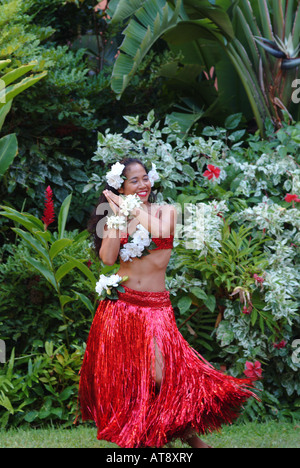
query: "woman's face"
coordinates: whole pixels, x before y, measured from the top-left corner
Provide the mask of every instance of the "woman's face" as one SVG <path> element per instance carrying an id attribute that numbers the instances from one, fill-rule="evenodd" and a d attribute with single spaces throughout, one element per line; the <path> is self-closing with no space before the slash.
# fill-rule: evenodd
<path id="1" fill-rule="evenodd" d="M 149 196 L 151 192 L 151 184 L 149 179 L 147 173 L 143 167 L 143 166 L 137 163 L 134 163 L 129 165 L 126 169 L 126 179 L 123 184 L 121 188 L 119 189 L 119 193 L 126 195 L 130 195 L 137 194 L 141 199 L 144 203 L 148 201 Z"/>

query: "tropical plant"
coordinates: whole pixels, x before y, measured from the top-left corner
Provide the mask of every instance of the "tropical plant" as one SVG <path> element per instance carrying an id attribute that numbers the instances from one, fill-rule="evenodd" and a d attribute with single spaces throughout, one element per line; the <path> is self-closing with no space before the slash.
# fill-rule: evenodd
<path id="1" fill-rule="evenodd" d="M 1 427 L 32 423 L 36 426 L 55 422 L 63 422 L 68 426 L 73 424 L 78 406 L 78 393 L 79 373 L 84 351 L 80 346 L 74 346 L 71 352 L 63 345 L 56 347 L 53 342 L 47 341 L 43 343 L 38 343 L 31 354 L 23 357 L 17 357 L 13 350 L 7 363 L 0 371 L 0 423 Z"/>
<path id="2" fill-rule="evenodd" d="M 22 213 L 8 206 L 1 206 L 2 210 L 0 214 L 14 221 L 18 225 L 22 225 L 26 231 L 17 227 L 11 229 L 24 240 L 27 245 L 34 251 L 38 258 L 31 257 L 26 259 L 29 264 L 37 270 L 37 272 L 45 278 L 54 290 L 59 301 L 62 319 L 64 324 L 60 329 L 65 331 L 66 342 L 69 346 L 69 340 L 68 329 L 70 322 L 65 312 L 65 305 L 79 298 L 93 315 L 95 306 L 88 297 L 81 293 L 75 291 L 73 296 L 63 294 L 61 290 L 61 282 L 66 275 L 75 268 L 79 269 L 90 282 L 93 291 L 96 284 L 96 279 L 92 271 L 79 259 L 68 257 L 64 263 L 58 268 L 55 267 L 54 260 L 57 256 L 62 255 L 63 250 L 73 242 L 77 242 L 84 233 L 80 233 L 75 239 L 70 239 L 65 236 L 65 228 L 72 196 L 70 194 L 64 201 L 60 209 L 58 219 L 58 231 L 52 234 L 47 228 L 53 221 L 53 209 L 51 205 L 51 200 L 47 200 L 46 208 L 44 214 L 43 221 L 28 213 Z"/>
<path id="3" fill-rule="evenodd" d="M 27 65 L 21 66 L 2 75 L 0 79 L 0 132 L 1 130 L 6 116 L 11 108 L 13 98 L 46 76 L 47 72 L 44 72 L 32 75 L 16 83 L 13 83 L 27 73 L 33 70 L 37 63 L 33 61 Z M 18 148 L 16 134 L 10 134 L 0 139 L 0 177 L 4 175 L 10 165 L 17 154 Z M 11 63 L 11 59 L 0 61 L 0 70 L 5 68 Z"/>
<path id="4" fill-rule="evenodd" d="M 183 65 L 191 67 L 192 63 L 204 66 L 207 73 L 214 67 L 218 81 L 219 97 L 218 110 L 221 103 L 236 101 L 238 83 L 239 102 L 234 104 L 237 111 L 241 111 L 249 117 L 248 106 L 242 102 L 246 96 L 261 133 L 264 131 L 264 121 L 270 118 L 278 129 L 282 124 L 283 116 L 282 112 L 291 109 L 292 84 L 296 75 L 296 70 L 291 69 L 299 66 L 299 61 L 294 56 L 297 55 L 300 29 L 300 9 L 296 1 L 262 0 L 234 2 L 230 0 L 211 1 L 207 0 L 179 0 L 175 2 L 162 0 L 147 0 L 141 3 L 136 1 L 112 0 L 109 4 L 112 25 L 128 23 L 123 33 L 125 37 L 113 70 L 111 81 L 112 88 L 120 97 L 147 53 L 156 41 L 162 37 L 173 51 L 181 51 L 184 56 Z M 265 39 L 272 41 L 277 40 L 285 51 L 277 63 L 269 57 L 265 50 Z M 179 70 L 175 63 L 168 71 L 176 78 Z M 285 49 L 289 39 L 289 44 L 293 43 L 292 54 Z M 257 36 L 261 45 L 258 49 Z"/>

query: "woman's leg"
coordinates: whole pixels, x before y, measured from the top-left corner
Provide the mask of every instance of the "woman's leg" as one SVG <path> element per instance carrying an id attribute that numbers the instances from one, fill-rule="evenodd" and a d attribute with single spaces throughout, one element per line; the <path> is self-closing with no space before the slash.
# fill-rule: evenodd
<path id="1" fill-rule="evenodd" d="M 158 346 L 155 338 L 154 337 L 155 360 L 155 382 L 157 391 L 159 391 L 163 380 L 164 368 L 164 358 L 161 351 Z M 212 448 L 202 441 L 197 435 L 194 430 L 190 430 L 185 437 L 185 440 L 187 444 L 194 448 Z"/>
<path id="2" fill-rule="evenodd" d="M 154 337 L 155 357 L 155 381 L 157 390 L 159 391 L 162 383 L 164 370 L 164 359 L 161 351 L 158 346 L 155 338 Z"/>
<path id="3" fill-rule="evenodd" d="M 186 437 L 185 439 L 186 443 L 192 447 L 193 448 L 212 448 L 212 447 L 205 443 L 199 438 L 195 432 L 192 432 L 191 435 Z"/>

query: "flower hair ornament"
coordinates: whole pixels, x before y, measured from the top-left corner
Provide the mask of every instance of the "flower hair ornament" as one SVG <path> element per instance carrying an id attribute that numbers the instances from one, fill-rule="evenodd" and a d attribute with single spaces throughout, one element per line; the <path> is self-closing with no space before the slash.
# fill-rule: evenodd
<path id="1" fill-rule="evenodd" d="M 106 180 L 109 185 L 117 190 L 121 187 L 125 179 L 125 176 L 122 176 L 123 171 L 125 167 L 125 165 L 118 162 L 117 161 L 111 168 L 109 172 L 105 175 Z M 148 174 L 149 179 L 151 184 L 151 187 L 153 187 L 155 182 L 160 179 L 159 175 L 156 170 L 156 165 L 152 162 L 152 167 Z"/>
<path id="2" fill-rule="evenodd" d="M 123 171 L 125 167 L 125 165 L 118 162 L 112 166 L 110 171 L 106 174 L 106 179 L 108 184 L 112 187 L 116 189 L 119 189 L 122 185 L 124 181 L 124 175 L 123 177 L 121 176 Z"/>

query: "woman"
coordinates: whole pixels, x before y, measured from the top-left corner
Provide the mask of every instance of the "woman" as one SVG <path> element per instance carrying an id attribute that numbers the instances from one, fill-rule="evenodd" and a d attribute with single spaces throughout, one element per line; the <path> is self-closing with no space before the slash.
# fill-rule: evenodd
<path id="1" fill-rule="evenodd" d="M 103 239 L 94 234 L 104 216 L 92 217 L 90 229 L 95 236 L 96 248 L 104 264 L 114 265 L 120 256 L 119 276 L 129 278 L 123 285 L 125 292 L 118 292 L 118 301 L 104 300 L 100 302 L 90 333 L 81 373 L 80 386 L 80 401 L 83 420 L 91 419 L 95 421 L 98 429 L 97 438 L 110 441 L 127 448 L 152 447 L 161 447 L 174 438 L 181 438 L 194 448 L 209 448 L 196 434 L 219 429 L 223 423 L 230 423 L 238 416 L 240 407 L 251 396 L 255 396 L 249 389 L 252 385 L 250 379 L 237 379 L 220 373 L 191 348 L 178 331 L 168 291 L 165 286 L 165 272 L 171 256 L 176 224 L 176 209 L 171 205 L 157 205 L 151 202 L 153 195 L 147 169 L 140 160 L 126 159 L 121 162 L 124 167 L 122 175 L 126 179 L 120 183 L 118 189 L 106 188 L 99 201 L 103 202 L 105 197 L 114 214 L 119 214 L 122 201 L 121 195 L 137 195 L 142 202 L 141 206 L 132 210 L 127 232 L 131 237 L 140 228 L 149 231 L 156 248 L 147 251 L 147 255 L 127 259 L 123 251 L 129 239 L 119 229 L 104 227 L 101 232 Z"/>

